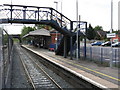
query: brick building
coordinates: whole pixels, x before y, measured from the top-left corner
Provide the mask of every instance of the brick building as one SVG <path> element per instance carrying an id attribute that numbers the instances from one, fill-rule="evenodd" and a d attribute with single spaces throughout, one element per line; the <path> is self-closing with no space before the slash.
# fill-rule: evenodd
<path id="1" fill-rule="evenodd" d="M 56 30 L 54 30 L 50 32 L 50 35 L 51 35 L 51 44 L 55 44 L 56 43 L 56 41 L 59 41 L 61 35 L 59 32 L 56 33 Z M 56 38 L 56 36 L 58 37 Z M 57 34 L 57 35 L 56 35 Z"/>
<path id="2" fill-rule="evenodd" d="M 112 41 L 115 42 L 120 42 L 120 35 L 116 35 L 116 37 L 112 38 Z"/>

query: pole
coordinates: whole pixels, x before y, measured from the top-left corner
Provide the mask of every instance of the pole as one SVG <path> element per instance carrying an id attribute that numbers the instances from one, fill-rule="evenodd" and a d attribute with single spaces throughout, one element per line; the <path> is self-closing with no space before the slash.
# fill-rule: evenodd
<path id="1" fill-rule="evenodd" d="M 80 58 L 80 38 L 78 36 L 78 58 Z M 79 26 L 78 26 L 80 30 L 80 28 L 81 23 L 80 25 L 81 16 L 79 14 Z M 81 31 L 79 30 L 78 30 L 79 33 Z"/>
<path id="2" fill-rule="evenodd" d="M 2 35 L 3 31 L 0 27 L 0 90 L 2 90 L 3 86 L 3 48 L 2 41 L 3 43 L 2 39 Z"/>
<path id="3" fill-rule="evenodd" d="M 76 0 L 76 19 L 78 22 L 78 0 Z"/>
<path id="4" fill-rule="evenodd" d="M 110 33 L 112 33 L 113 29 L 113 0 L 111 0 L 111 26 Z"/>
<path id="5" fill-rule="evenodd" d="M 57 45 L 58 47 L 57 42 L 57 38 L 58 40 L 57 36 L 57 32 L 58 33 L 56 29 L 56 40 L 55 38 L 56 42 L 56 51 L 57 49 Z M 56 4 L 56 10 L 58 10 L 58 2 L 56 1 L 53 2 Z M 57 16 L 57 11 L 56 13 L 56 18 Z"/>
<path id="6" fill-rule="evenodd" d="M 12 4 L 12 0 L 11 1 L 11 6 Z"/>
<path id="7" fill-rule="evenodd" d="M 76 35 L 76 39 L 77 43 L 76 41 L 77 45 L 76 54 L 76 58 L 78 61 L 78 30 L 77 31 Z M 76 22 L 77 20 L 78 21 L 78 5 L 78 0 L 76 0 Z M 79 23 L 77 21 L 77 24 L 78 25 L 78 24 Z M 78 29 L 78 28 L 79 27 L 77 26 L 77 28 Z"/>
<path id="8" fill-rule="evenodd" d="M 62 12 L 62 0 L 61 1 L 61 14 Z"/>
<path id="9" fill-rule="evenodd" d="M 111 28 L 110 33 L 112 33 L 113 29 L 113 0 L 111 0 Z M 111 51 L 110 56 L 111 54 L 110 61 L 110 66 L 112 69 L 112 60 L 113 58 L 112 53 L 113 55 L 112 48 L 112 37 L 111 40 L 111 49 L 110 53 Z"/>

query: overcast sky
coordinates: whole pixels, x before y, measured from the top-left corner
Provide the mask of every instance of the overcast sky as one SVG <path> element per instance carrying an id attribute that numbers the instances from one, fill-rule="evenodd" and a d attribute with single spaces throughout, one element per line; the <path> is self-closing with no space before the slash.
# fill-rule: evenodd
<path id="1" fill-rule="evenodd" d="M 94 27 L 98 25 L 102 26 L 105 31 L 109 31 L 111 26 L 110 27 L 111 23 L 111 0 L 78 0 L 79 4 L 78 2 L 79 8 L 79 15 L 81 15 L 81 20 L 86 21 L 89 23 Z M 66 16 L 72 20 L 76 20 L 76 0 L 5 0 L 0 0 L 0 4 L 11 4 L 11 1 L 12 1 L 12 4 L 23 5 L 27 5 L 43 7 L 51 7 L 56 8 L 56 6 L 54 2 L 54 1 L 58 1 L 58 9 L 61 13 L 61 1 L 62 3 L 62 13 Z M 120 1 L 120 0 L 113 0 L 113 29 L 116 30 L 118 29 L 118 1 Z M 12 25 L 10 24 L 6 26 L 4 24 L 4 28 L 10 33 L 19 33 L 21 32 L 21 28 L 24 26 L 20 25 Z"/>

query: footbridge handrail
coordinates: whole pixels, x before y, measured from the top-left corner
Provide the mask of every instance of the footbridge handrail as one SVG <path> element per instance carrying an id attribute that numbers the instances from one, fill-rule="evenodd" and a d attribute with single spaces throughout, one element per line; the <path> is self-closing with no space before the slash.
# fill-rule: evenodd
<path id="1" fill-rule="evenodd" d="M 49 7 L 45 7 L 31 6 L 19 5 L 3 4 L 4 5 L 0 5 L 0 19 L 2 23 L 17 23 L 17 22 L 14 21 L 16 20 L 20 21 L 18 23 L 20 23 L 20 22 L 25 24 L 26 23 L 30 21 L 28 20 L 33 20 L 37 22 L 43 20 L 53 20 L 62 28 L 66 27 L 67 29 L 67 30 L 71 31 L 75 29 L 77 25 L 78 22 L 75 22 L 71 20 L 67 17 L 58 11 L 53 8 Z M 85 23 L 81 21 L 80 23 Z M 27 20 L 26 21 L 26 22 L 23 21 Z"/>

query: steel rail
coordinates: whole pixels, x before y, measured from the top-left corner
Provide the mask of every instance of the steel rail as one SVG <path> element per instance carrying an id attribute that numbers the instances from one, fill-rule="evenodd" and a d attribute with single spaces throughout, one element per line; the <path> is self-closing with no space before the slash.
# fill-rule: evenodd
<path id="1" fill-rule="evenodd" d="M 25 54 L 33 61 L 31 62 L 34 62 L 39 69 L 52 81 L 60 90 L 63 90 L 61 86 L 53 79 L 52 78 L 48 73 L 47 75 L 47 72 L 41 67 L 40 66 L 40 65 L 33 60 L 31 56 L 28 55 L 28 53 Z"/>
<path id="2" fill-rule="evenodd" d="M 58 86 L 58 89 L 63 90 L 61 86 L 53 79 L 52 78 L 50 75 L 48 75 L 46 71 L 41 67 L 39 67 L 41 66 L 37 64 L 32 58 L 32 57 L 27 54 L 27 51 L 25 54 L 25 50 L 24 52 L 22 48 L 19 47 L 19 50 L 20 48 L 22 53 L 23 51 L 25 56 L 26 55 L 28 58 L 32 59 L 31 60 L 35 65 L 37 67 L 46 75 L 44 76 L 48 76 L 47 77 L 51 82 L 52 80 L 53 85 L 54 83 L 57 88 Z M 29 73 L 29 71 L 28 71 L 26 66 L 21 57 L 20 58 L 22 63 L 27 75 L 29 79 L 31 84 L 33 85 L 31 86 L 35 89 L 33 90 L 37 90 L 36 89 L 35 85 Z"/>
<path id="3" fill-rule="evenodd" d="M 31 77 L 28 70 L 27 69 L 27 68 L 24 62 L 23 61 L 23 60 L 20 55 L 20 53 L 19 54 L 20 60 L 25 71 L 25 72 L 29 79 L 29 81 L 31 84 L 34 90 L 36 90 L 35 86 Z M 20 47 L 19 50 L 20 51 Z"/>

